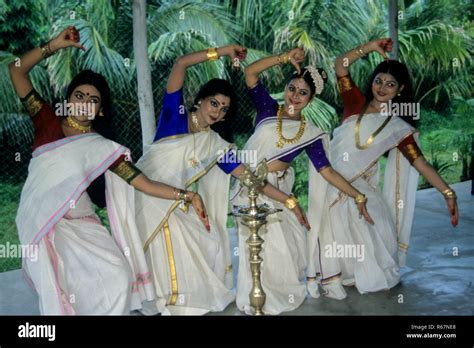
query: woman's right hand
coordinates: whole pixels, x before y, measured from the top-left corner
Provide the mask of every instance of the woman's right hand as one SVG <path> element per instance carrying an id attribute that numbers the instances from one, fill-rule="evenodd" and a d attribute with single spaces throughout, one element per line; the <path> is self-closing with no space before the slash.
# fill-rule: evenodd
<path id="1" fill-rule="evenodd" d="M 374 40 L 367 43 L 364 47 L 368 49 L 371 52 L 376 52 L 380 54 L 385 60 L 388 60 L 389 58 L 386 53 L 387 52 L 391 52 L 393 47 L 393 43 L 392 39 L 388 38 L 383 38 L 375 40 Z M 368 53 L 370 52 L 365 52 Z"/>
<path id="2" fill-rule="evenodd" d="M 301 69 L 299 64 L 303 62 L 305 59 L 305 53 L 303 48 L 295 48 L 286 53 L 288 56 L 289 61 L 295 68 L 299 75 L 300 73 L 301 75 Z"/>
<path id="3" fill-rule="evenodd" d="M 234 44 L 236 45 L 229 45 L 222 47 L 222 53 L 221 55 L 229 56 L 231 59 L 234 64 L 236 57 L 240 63 L 241 62 L 245 60 L 247 55 L 247 49 L 239 45 Z"/>
<path id="4" fill-rule="evenodd" d="M 188 192 L 188 194 L 192 195 L 191 202 L 191 203 L 199 218 L 203 223 L 205 226 L 207 231 L 210 232 L 210 227 L 208 218 L 205 206 L 200 195 L 197 193 L 192 192 Z"/>
<path id="5" fill-rule="evenodd" d="M 57 37 L 50 41 L 50 49 L 54 51 L 64 48 L 71 47 L 75 47 L 86 51 L 85 47 L 80 44 L 80 38 L 79 31 L 73 26 L 69 26 L 58 35 Z"/>

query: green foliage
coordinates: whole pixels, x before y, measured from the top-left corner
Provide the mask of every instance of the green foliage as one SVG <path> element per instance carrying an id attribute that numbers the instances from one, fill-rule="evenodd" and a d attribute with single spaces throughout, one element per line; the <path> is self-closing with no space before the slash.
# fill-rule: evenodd
<path id="1" fill-rule="evenodd" d="M 295 172 L 295 181 L 293 187 L 293 192 L 297 196 L 301 206 L 306 211 L 308 207 L 308 176 L 309 170 L 308 166 L 310 165 L 309 158 L 304 151 L 303 153 L 296 158 L 292 163 L 292 166 Z"/>
<path id="2" fill-rule="evenodd" d="M 45 12 L 41 1 L 32 1 L 26 0 L 8 1 L 0 0 L 0 20 L 2 24 L 0 39 L 0 51 L 7 51 L 16 55 L 23 53 L 25 47 L 34 47 L 39 45 L 41 41 L 46 39 L 46 33 L 44 29 L 44 18 L 38 17 L 38 13 Z"/>
<path id="3" fill-rule="evenodd" d="M 20 197 L 22 185 L 13 185 L 1 183 L 0 188 L 0 245 L 6 245 L 7 241 L 11 245 L 17 245 L 20 243 L 16 228 L 15 219 Z M 18 269 L 21 267 L 21 258 L 0 258 L 0 273 L 11 270 Z"/>
<path id="4" fill-rule="evenodd" d="M 340 54 L 372 39 L 388 36 L 387 1 L 372 0 L 286 1 L 254 0 L 177 0 L 159 0 L 147 3 L 148 52 L 152 68 L 157 114 L 160 107 L 160 97 L 174 59 L 189 52 L 237 42 L 249 49 L 244 67 L 256 60 L 299 46 L 305 48 L 308 58 L 306 63 L 323 67 L 330 78 L 322 95 L 303 111 L 308 120 L 326 131 L 332 130 L 337 124 L 336 108 L 341 106 L 334 75 L 334 60 Z M 63 98 L 65 89 L 75 74 L 83 69 L 92 69 L 104 75 L 112 86 L 117 124 L 122 132 L 120 141 L 129 146 L 132 140 L 140 137 L 136 83 L 136 69 L 133 53 L 132 0 L 24 0 L 10 1 L 0 0 L 0 140 L 2 153 L 20 153 L 22 161 L 18 163 L 11 156 L 2 163 L 16 173 L 14 180 L 23 181 L 31 149 L 32 126 L 14 92 L 7 66 L 16 56 L 54 36 L 70 24 L 78 28 L 87 53 L 72 48 L 64 50 L 35 67 L 30 74 L 35 89 L 48 101 Z M 421 102 L 423 109 L 420 125 L 422 148 L 428 161 L 450 182 L 467 179 L 471 164 L 470 152 L 474 134 L 472 93 L 473 89 L 471 52 L 473 47 L 472 1 L 408 0 L 398 2 L 402 15 L 399 19 L 400 60 L 411 68 L 416 100 Z M 185 86 L 185 97 L 192 97 L 203 83 L 214 77 L 229 78 L 240 93 L 238 122 L 249 126 L 253 107 L 246 96 L 241 73 L 231 72 L 229 59 L 222 59 L 217 62 L 200 64 L 189 69 Z M 14 218 L 20 190 L 17 186 L 2 184 L 0 188 L 1 231 L 0 238 L 15 240 Z M 285 81 L 294 69 L 290 66 L 276 66 L 262 73 L 262 81 L 280 102 Z M 296 174 L 294 192 L 298 195 L 303 206 L 307 205 L 308 157 L 301 154 L 293 163 Z M 364 88 L 371 71 L 382 59 L 376 53 L 351 65 L 351 75 L 360 87 Z M 249 135 L 247 126 L 234 131 L 236 144 L 242 148 Z M 98 211 L 102 221 L 107 222 L 105 211 Z"/>

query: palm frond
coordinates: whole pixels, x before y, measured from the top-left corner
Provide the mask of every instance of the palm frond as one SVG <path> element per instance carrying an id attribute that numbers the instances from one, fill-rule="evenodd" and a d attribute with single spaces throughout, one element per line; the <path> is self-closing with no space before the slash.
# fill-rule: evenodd
<path id="1" fill-rule="evenodd" d="M 76 73 L 84 69 L 90 69 L 103 75 L 115 91 L 127 91 L 132 74 L 130 70 L 126 68 L 123 57 L 114 50 L 107 46 L 100 34 L 91 24 L 81 19 L 77 20 L 69 20 L 61 21 L 60 25 L 56 25 L 56 32 L 52 32 L 54 36 L 63 28 L 69 25 L 74 25 L 79 30 L 81 38 L 81 42 L 88 51 L 84 52 L 74 48 L 63 49 L 48 60 L 48 68 L 55 93 L 59 94 L 63 93 L 66 87 L 70 82 Z"/>
<path id="2" fill-rule="evenodd" d="M 27 114 L 15 113 L 0 113 L 0 143 L 4 142 L 8 142 L 10 144 L 26 144 L 30 143 L 33 136 L 33 128 L 32 123 L 30 118 Z"/>
<path id="3" fill-rule="evenodd" d="M 151 60 L 160 70 L 164 67 L 168 70 L 165 75 L 162 72 L 161 76 L 166 76 L 171 69 L 174 59 L 187 53 L 202 50 L 210 47 L 209 42 L 206 41 L 207 37 L 197 32 L 174 32 L 172 33 L 166 33 L 162 35 L 154 42 L 150 44 L 148 52 Z M 185 86 L 185 95 L 194 95 L 202 84 L 213 78 L 230 78 L 225 67 L 226 60 L 219 60 L 214 62 L 208 62 L 190 67 L 186 72 L 187 76 Z"/>
<path id="4" fill-rule="evenodd" d="M 228 15 L 224 6 L 200 1 L 167 1 L 158 6 L 151 4 L 149 5 L 150 13 L 148 26 L 150 31 L 150 40 L 155 41 L 163 34 L 169 32 L 187 32 L 189 31 L 198 32 L 208 37 L 208 41 L 214 46 L 221 46 L 238 41 L 237 38 L 238 27 L 231 16 Z"/>
<path id="5" fill-rule="evenodd" d="M 15 61 L 18 58 L 7 52 L 0 51 L 0 81 L 3 81 L 0 84 L 0 113 L 18 113 L 23 112 L 23 108 L 16 94 L 11 81 L 8 68 L 8 64 Z M 31 71 L 29 75 L 34 88 L 43 98 L 49 102 L 52 102 L 52 94 L 49 85 L 48 75 L 45 69 L 40 65 L 36 65 Z"/>

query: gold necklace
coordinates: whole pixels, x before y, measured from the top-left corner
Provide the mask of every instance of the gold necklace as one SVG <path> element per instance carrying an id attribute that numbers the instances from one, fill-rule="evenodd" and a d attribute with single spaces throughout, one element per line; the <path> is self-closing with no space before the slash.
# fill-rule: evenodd
<path id="1" fill-rule="evenodd" d="M 367 149 L 373 142 L 376 136 L 383 130 L 390 120 L 391 120 L 392 116 L 387 117 L 387 118 L 380 127 L 373 132 L 369 137 L 366 143 L 361 145 L 360 140 L 360 130 L 361 120 L 365 113 L 368 107 L 368 103 L 367 105 L 363 110 L 359 116 L 356 122 L 355 129 L 355 143 L 357 148 L 361 150 Z"/>
<path id="2" fill-rule="evenodd" d="M 80 125 L 77 121 L 73 120 L 71 116 L 68 116 L 66 120 L 67 120 L 67 124 L 71 127 L 82 132 L 83 133 L 90 132 L 92 127 L 91 125 L 85 126 Z"/>
<path id="3" fill-rule="evenodd" d="M 283 107 L 279 104 L 277 115 L 277 119 L 276 130 L 278 138 L 278 143 L 277 141 L 276 146 L 279 148 L 283 148 L 284 144 L 294 144 L 298 142 L 300 140 L 304 133 L 306 123 L 303 114 L 301 114 L 301 121 L 298 132 L 296 134 L 293 138 L 289 139 L 284 136 L 282 131 L 283 113 Z"/>
<path id="4" fill-rule="evenodd" d="M 209 130 L 209 126 L 204 127 L 204 128 L 199 126 L 198 120 L 195 112 L 194 110 L 191 114 L 192 121 L 194 125 L 194 126 L 199 132 L 202 131 L 207 131 Z"/>
<path id="5" fill-rule="evenodd" d="M 195 135 L 194 133 L 192 134 L 193 138 L 194 145 L 193 150 L 193 157 L 191 157 L 188 161 L 193 168 L 195 168 L 199 165 L 199 161 L 196 157 L 196 152 L 195 154 L 196 148 Z"/>

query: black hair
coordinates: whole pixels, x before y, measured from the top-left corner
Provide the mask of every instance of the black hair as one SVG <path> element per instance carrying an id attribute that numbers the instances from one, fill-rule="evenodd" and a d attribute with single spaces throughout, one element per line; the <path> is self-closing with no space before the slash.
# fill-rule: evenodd
<path id="1" fill-rule="evenodd" d="M 230 98 L 230 105 L 225 117 L 225 121 L 221 122 L 216 122 L 210 127 L 224 139 L 229 142 L 233 142 L 233 136 L 230 125 L 237 111 L 236 95 L 233 86 L 226 80 L 214 78 L 210 80 L 201 87 L 194 100 L 194 103 L 190 110 L 192 112 L 197 110 L 196 106 L 200 100 L 219 94 L 221 94 Z"/>
<path id="2" fill-rule="evenodd" d="M 303 78 L 310 88 L 310 98 L 311 98 L 315 95 L 316 91 L 316 86 L 311 75 L 308 70 L 304 68 L 305 69 L 301 69 L 301 74 L 295 73 L 291 76 L 287 82 L 287 86 L 293 79 Z M 328 79 L 326 72 L 321 68 L 316 68 L 318 72 L 321 76 L 323 80 L 324 84 L 326 84 Z"/>
<path id="3" fill-rule="evenodd" d="M 392 100 L 392 103 L 414 103 L 414 96 L 410 74 L 406 65 L 396 60 L 388 60 L 380 63 L 374 70 L 367 86 L 366 93 L 366 99 L 368 104 L 374 97 L 372 91 L 372 84 L 376 76 L 380 73 L 387 73 L 393 75 L 400 86 L 404 86 L 403 90 L 399 92 L 400 96 L 396 95 Z M 414 127 L 416 127 L 415 115 L 410 116 L 408 115 L 400 115 L 402 119 Z"/>
<path id="4" fill-rule="evenodd" d="M 96 73 L 91 70 L 83 70 L 74 77 L 68 87 L 66 97 L 68 101 L 72 93 L 79 85 L 93 85 L 100 93 L 101 105 L 101 109 L 104 116 L 96 116 L 91 123 L 94 130 L 101 135 L 109 139 L 114 140 L 115 136 L 111 122 L 111 95 L 109 86 L 105 78 L 100 74 Z"/>
<path id="5" fill-rule="evenodd" d="M 73 91 L 80 85 L 93 85 L 100 93 L 101 105 L 101 109 L 104 116 L 96 116 L 91 123 L 94 130 L 102 136 L 111 140 L 114 140 L 115 136 L 112 125 L 111 104 L 111 95 L 109 86 L 106 80 L 102 75 L 89 70 L 83 70 L 74 77 L 67 89 L 66 98 L 69 99 Z M 88 186 L 87 191 L 93 203 L 102 208 L 106 207 L 105 190 L 105 179 L 103 174 L 98 177 Z"/>

